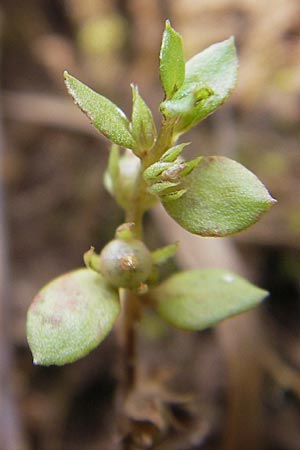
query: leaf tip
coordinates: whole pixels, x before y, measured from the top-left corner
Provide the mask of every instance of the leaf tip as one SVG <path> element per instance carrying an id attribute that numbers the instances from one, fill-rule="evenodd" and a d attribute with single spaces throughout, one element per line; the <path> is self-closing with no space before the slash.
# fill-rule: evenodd
<path id="1" fill-rule="evenodd" d="M 71 76 L 67 70 L 64 70 L 63 74 L 64 80 L 64 82 L 68 90 L 70 89 L 70 82 L 71 82 L 73 78 L 72 75 Z"/>
<path id="2" fill-rule="evenodd" d="M 68 93 L 69 93 L 74 97 L 73 93 L 71 89 L 71 83 L 73 78 L 66 69 L 63 73 L 64 81 L 64 82 L 66 86 Z"/>
<path id="3" fill-rule="evenodd" d="M 171 24 L 170 19 L 166 19 L 165 24 L 165 29 L 168 30 L 172 29 L 172 28 Z"/>
<path id="4" fill-rule="evenodd" d="M 130 83 L 130 86 L 132 90 L 132 93 L 134 100 L 136 96 L 139 92 L 137 84 L 133 83 Z"/>
<path id="5" fill-rule="evenodd" d="M 229 47 L 230 47 L 236 51 L 236 39 L 234 35 L 231 35 L 230 37 L 226 39 L 222 42 L 220 43 L 226 45 Z"/>
<path id="6" fill-rule="evenodd" d="M 274 205 L 278 203 L 278 201 L 274 198 L 273 198 L 271 194 L 267 191 L 267 195 L 268 197 L 266 201 L 266 211 L 270 210 Z"/>
<path id="7" fill-rule="evenodd" d="M 264 289 L 260 289 L 261 291 L 262 296 L 261 297 L 261 301 L 265 300 L 266 298 L 270 296 L 270 292 Z"/>

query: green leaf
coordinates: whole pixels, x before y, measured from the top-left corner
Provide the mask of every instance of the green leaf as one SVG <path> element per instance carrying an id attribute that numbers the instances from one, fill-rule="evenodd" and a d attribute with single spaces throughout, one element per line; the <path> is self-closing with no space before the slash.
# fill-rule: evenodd
<path id="1" fill-rule="evenodd" d="M 179 273 L 172 276 L 165 281 L 159 286 L 151 291 L 151 295 L 161 316 L 172 325 L 179 328 L 189 330 L 202 330 L 211 326 L 226 318 L 246 311 L 254 307 L 268 295 L 268 292 L 253 285 L 243 278 L 225 270 L 217 269 L 209 269 L 207 270 L 193 270 Z"/>
<path id="2" fill-rule="evenodd" d="M 176 243 L 172 244 L 156 249 L 155 251 L 151 252 L 151 258 L 153 263 L 157 265 L 160 265 L 164 263 L 171 258 L 174 257 L 178 249 L 179 244 L 177 241 Z"/>
<path id="3" fill-rule="evenodd" d="M 168 149 L 162 156 L 160 160 L 164 162 L 174 162 L 181 154 L 183 150 L 186 146 L 190 144 L 191 143 L 180 143 L 182 144 L 175 145 L 175 146 Z"/>
<path id="4" fill-rule="evenodd" d="M 156 128 L 151 111 L 142 98 L 139 93 L 137 86 L 131 85 L 132 89 L 133 99 L 132 126 L 132 133 L 136 143 L 137 150 L 145 151 L 149 150 L 153 145 L 157 136 Z M 136 151 L 135 153 L 139 156 L 141 155 Z"/>
<path id="5" fill-rule="evenodd" d="M 134 149 L 136 144 L 134 139 L 130 131 L 130 124 L 124 113 L 113 103 L 105 97 L 99 94 L 66 72 L 64 72 L 65 83 L 70 94 L 73 98 L 75 102 L 80 108 L 89 118 L 94 126 L 98 130 L 112 142 L 123 147 Z"/>
<path id="6" fill-rule="evenodd" d="M 101 275 L 89 269 L 79 269 L 59 277 L 49 283 L 38 293 L 29 309 L 27 319 L 27 336 L 29 345 L 33 354 L 34 364 L 45 365 L 63 365 L 77 360 L 89 353 L 103 340 L 110 331 L 119 313 L 120 308 L 117 290 L 110 287 Z"/>
<path id="7" fill-rule="evenodd" d="M 166 117 L 171 117 L 178 116 L 178 121 L 174 130 L 179 134 L 181 134 L 194 126 L 213 112 L 227 100 L 236 84 L 238 64 L 234 42 L 232 37 L 227 40 L 212 45 L 189 60 L 186 64 L 186 71 L 184 83 L 171 100 L 164 101 L 161 105 L 161 110 Z"/>
<path id="8" fill-rule="evenodd" d="M 185 75 L 185 64 L 183 54 L 183 46 L 181 37 L 171 26 L 169 21 L 166 21 L 165 30 L 163 34 L 162 44 L 160 52 L 160 74 L 161 80 L 167 99 L 170 99 L 183 84 Z"/>
<path id="9" fill-rule="evenodd" d="M 276 202 L 271 196 L 265 187 L 253 173 L 237 162 L 224 157 L 214 156 L 210 157 L 203 157 L 198 164 L 189 174 L 182 178 L 181 183 L 175 188 L 186 191 L 180 198 L 168 201 L 168 196 L 166 200 L 162 197 L 163 205 L 172 218 L 184 228 L 192 233 L 204 236 L 211 236 L 222 237 L 237 233 L 247 228 L 259 220 L 262 214 L 266 212 Z"/>

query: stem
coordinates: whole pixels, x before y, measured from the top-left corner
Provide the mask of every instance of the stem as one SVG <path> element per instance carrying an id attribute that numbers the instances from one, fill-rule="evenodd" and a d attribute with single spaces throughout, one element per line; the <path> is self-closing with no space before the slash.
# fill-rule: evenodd
<path id="1" fill-rule="evenodd" d="M 174 127 L 176 123 L 176 118 L 172 119 L 164 119 L 157 141 L 153 149 L 149 154 L 147 160 L 147 165 L 143 168 L 146 169 L 150 165 L 159 160 L 165 151 L 174 145 L 174 141 L 176 140 L 176 136 L 174 136 Z"/>
<path id="2" fill-rule="evenodd" d="M 118 387 L 117 398 L 118 422 L 119 433 L 121 434 L 123 449 L 127 450 L 127 439 L 131 432 L 130 419 L 127 414 L 126 407 L 126 402 L 136 383 L 137 375 L 136 339 L 136 322 L 139 315 L 140 306 L 138 297 L 130 291 L 125 289 L 121 291 L 122 312 L 119 323 L 119 327 L 120 363 L 120 382 Z"/>
<path id="3" fill-rule="evenodd" d="M 121 433 L 124 450 L 130 449 L 130 445 L 126 436 L 130 438 L 131 429 L 130 424 L 130 420 L 126 413 L 126 400 L 136 385 L 138 364 L 136 350 L 136 323 L 140 316 L 141 303 L 138 295 L 131 291 L 121 289 L 122 313 L 119 324 L 119 338 L 121 354 L 121 382 L 117 398 L 119 413 L 119 428 Z M 142 160 L 141 168 L 136 178 L 135 185 L 130 206 L 126 212 L 126 222 L 132 222 L 136 224 L 134 230 L 136 238 L 143 240 L 143 217 L 145 210 L 145 199 L 147 195 L 147 186 L 143 178 L 143 173 L 145 169 L 155 162 L 158 161 L 164 152 L 173 145 L 174 141 L 173 132 L 174 124 L 169 121 L 165 121 L 162 126 L 156 143 L 152 150 Z"/>
<path id="4" fill-rule="evenodd" d="M 122 299 L 122 312 L 123 316 L 122 325 L 122 330 L 123 340 L 122 344 L 123 348 L 124 368 L 127 368 L 124 370 L 123 379 L 124 387 L 128 393 L 135 384 L 136 380 L 136 349 L 135 328 L 136 322 L 139 316 L 139 298 L 129 290 L 123 290 L 121 297 Z"/>
<path id="5" fill-rule="evenodd" d="M 173 132 L 175 121 L 165 120 L 163 123 L 156 143 L 152 150 L 142 160 L 141 168 L 136 179 L 130 207 L 126 214 L 126 222 L 131 222 L 135 223 L 135 233 L 137 238 L 142 239 L 143 235 L 143 229 L 142 222 L 145 209 L 145 198 L 147 195 L 147 185 L 143 178 L 143 172 L 152 164 L 160 159 L 164 152 L 170 148 L 174 143 L 174 137 Z"/>

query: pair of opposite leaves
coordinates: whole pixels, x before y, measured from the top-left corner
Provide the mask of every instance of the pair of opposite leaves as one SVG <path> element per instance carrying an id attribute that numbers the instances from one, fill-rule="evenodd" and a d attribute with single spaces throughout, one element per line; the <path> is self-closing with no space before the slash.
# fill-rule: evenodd
<path id="1" fill-rule="evenodd" d="M 44 365 L 62 365 L 76 361 L 86 355 L 99 345 L 111 330 L 116 322 L 120 309 L 120 304 L 118 290 L 109 285 L 103 276 L 90 269 L 82 268 L 61 276 L 52 281 L 39 292 L 29 309 L 27 321 L 27 336 L 35 364 Z M 186 330 L 202 330 L 215 324 L 222 320 L 250 309 L 254 307 L 267 296 L 267 292 L 253 285 L 241 277 L 222 269 L 208 269 L 187 271 L 175 274 L 150 291 L 150 297 L 159 315 L 170 324 L 178 328 Z"/>

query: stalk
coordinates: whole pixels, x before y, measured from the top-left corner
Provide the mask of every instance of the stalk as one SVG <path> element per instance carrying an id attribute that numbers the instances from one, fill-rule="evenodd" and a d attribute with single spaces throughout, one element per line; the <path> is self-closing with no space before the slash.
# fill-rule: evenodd
<path id="1" fill-rule="evenodd" d="M 160 159 L 164 152 L 174 145 L 174 136 L 173 131 L 175 123 L 174 120 L 165 120 L 163 123 L 155 145 L 151 151 L 142 158 L 141 169 L 137 175 L 134 188 L 130 207 L 126 213 L 126 222 L 131 222 L 135 223 L 135 234 L 138 239 L 143 239 L 143 227 L 142 223 L 143 217 L 145 211 L 144 206 L 144 201 L 147 191 L 147 185 L 143 178 L 143 172 L 152 164 Z"/>
<path id="2" fill-rule="evenodd" d="M 137 365 L 136 342 L 136 323 L 139 315 L 140 306 L 138 296 L 126 289 L 122 289 L 121 293 L 122 311 L 118 327 L 120 354 L 120 381 L 118 385 L 117 398 L 117 424 L 121 439 L 123 450 L 129 450 L 130 448 L 128 441 L 132 432 L 131 427 L 130 419 L 127 414 L 126 407 L 126 402 L 128 397 L 135 387 L 137 378 Z"/>
<path id="3" fill-rule="evenodd" d="M 131 431 L 130 420 L 127 416 L 126 411 L 126 400 L 135 387 L 137 378 L 138 363 L 136 350 L 137 344 L 136 326 L 141 314 L 141 304 L 139 296 L 130 290 L 122 289 L 121 292 L 122 312 L 119 323 L 119 338 L 121 365 L 120 370 L 120 376 L 121 380 L 117 397 L 117 401 L 118 415 L 119 419 L 118 424 L 122 439 L 123 450 L 130 450 L 130 437 Z M 134 233 L 137 239 L 143 240 L 143 228 L 144 202 L 147 191 L 147 186 L 143 178 L 143 173 L 145 169 L 155 162 L 158 161 L 164 152 L 173 145 L 174 141 L 173 132 L 173 124 L 167 121 L 164 121 L 155 145 L 151 151 L 143 157 L 140 171 L 137 175 L 130 205 L 126 213 L 125 221 L 135 223 Z"/>

